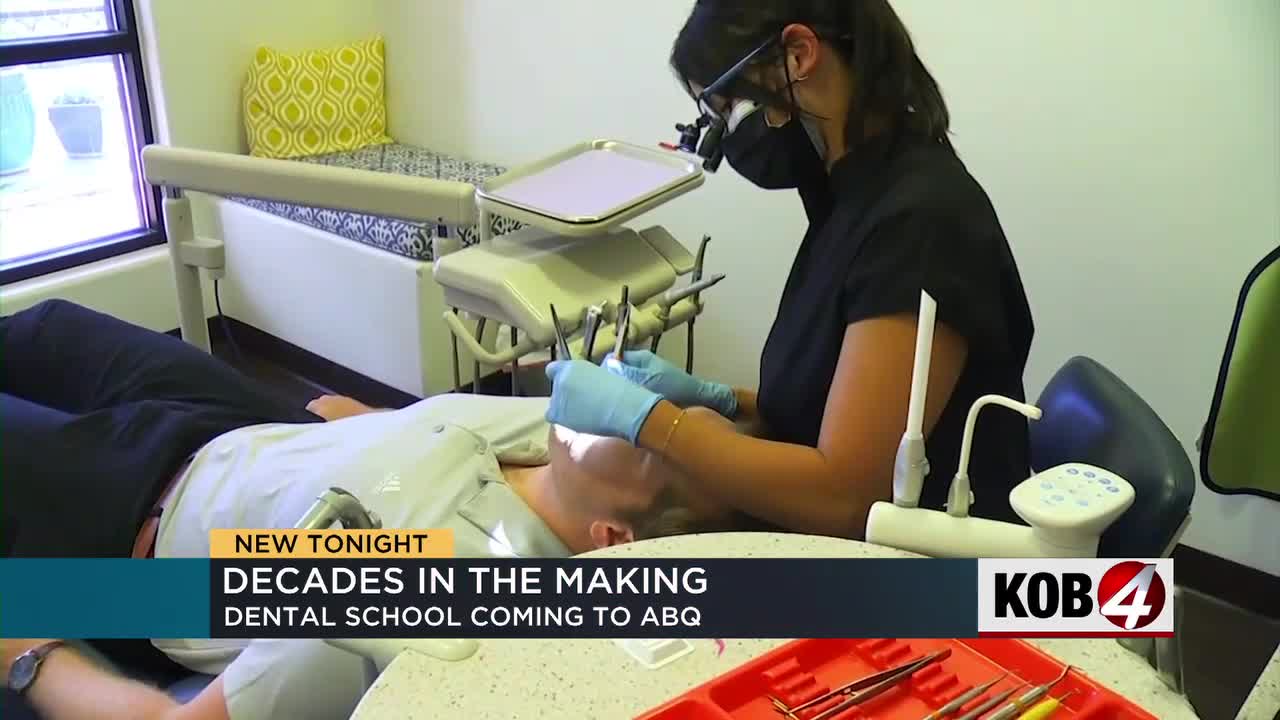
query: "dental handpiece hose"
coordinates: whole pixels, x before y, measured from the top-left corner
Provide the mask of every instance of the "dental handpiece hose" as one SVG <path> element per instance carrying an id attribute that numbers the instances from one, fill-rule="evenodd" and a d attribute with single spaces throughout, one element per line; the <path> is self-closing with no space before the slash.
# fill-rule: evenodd
<path id="1" fill-rule="evenodd" d="M 997 395 L 986 395 L 979 398 L 971 407 L 966 420 L 957 470 L 949 490 L 946 508 L 948 514 L 957 517 L 968 517 L 973 498 L 968 470 L 973 440 L 978 414 L 984 407 L 994 404 L 1019 412 L 1031 420 L 1039 420 L 1042 414 L 1038 407 Z"/>

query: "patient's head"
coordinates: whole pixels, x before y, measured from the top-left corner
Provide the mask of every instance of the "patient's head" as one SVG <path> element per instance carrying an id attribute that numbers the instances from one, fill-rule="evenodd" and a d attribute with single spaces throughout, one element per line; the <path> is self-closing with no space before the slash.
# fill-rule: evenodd
<path id="1" fill-rule="evenodd" d="M 577 543 L 589 548 L 599 548 L 646 538 L 720 530 L 728 513 L 712 499 L 694 491 L 683 472 L 653 452 L 635 447 L 623 440 L 583 434 L 553 424 L 550 431 L 549 448 L 551 469 L 555 492 L 563 509 L 574 516 L 581 536 Z"/>

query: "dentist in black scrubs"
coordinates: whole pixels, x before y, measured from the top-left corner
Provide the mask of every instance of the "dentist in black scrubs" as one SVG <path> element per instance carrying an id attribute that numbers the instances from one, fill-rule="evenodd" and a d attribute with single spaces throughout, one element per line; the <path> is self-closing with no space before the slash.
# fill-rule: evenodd
<path id="1" fill-rule="evenodd" d="M 956 153 L 949 139 L 949 116 L 941 90 L 916 53 L 905 26 L 886 0 L 802 0 L 767 2 L 699 0 L 674 43 L 670 63 L 708 117 L 724 121 L 723 156 L 740 175 L 765 190 L 796 189 L 811 222 L 793 263 L 761 359 L 759 389 L 737 388 L 690 376 L 648 352 L 630 352 L 599 367 L 582 360 L 554 363 L 547 369 L 554 385 L 548 420 L 580 431 L 622 437 L 662 454 L 705 490 L 772 529 L 861 538 L 871 503 L 891 498 L 895 454 L 906 424 L 921 289 L 939 303 L 925 414 L 926 451 L 931 467 L 920 505 L 940 509 L 956 467 L 967 413 L 979 396 L 993 393 L 1024 400 L 1023 373 L 1033 335 L 1033 322 L 1014 258 L 991 202 Z M 970 469 L 975 494 L 974 515 L 1014 521 L 1008 491 L 1029 475 L 1027 421 L 1016 413 L 993 410 L 980 416 Z M 754 423 L 759 432 L 740 435 L 724 418 Z"/>

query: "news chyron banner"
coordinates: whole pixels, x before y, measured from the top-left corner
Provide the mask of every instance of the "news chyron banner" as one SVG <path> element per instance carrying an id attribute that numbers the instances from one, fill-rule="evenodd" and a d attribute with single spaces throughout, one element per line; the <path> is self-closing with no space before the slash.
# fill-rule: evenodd
<path id="1" fill-rule="evenodd" d="M 969 561 L 924 561 L 918 566 L 894 560 L 742 559 L 692 560 L 623 559 L 475 560 L 451 558 L 453 539 L 449 531 L 287 531 L 217 531 L 211 539 L 209 627 L 214 638 L 513 638 L 834 637 L 876 636 L 887 631 L 904 638 L 970 636 L 976 631 L 975 566 Z"/>
<path id="2" fill-rule="evenodd" d="M 639 545 L 625 558 L 512 559 L 457 559 L 451 530 L 214 531 L 208 559 L 0 560 L 0 636 L 83 638 L 636 638 L 909 638 L 1167 636 L 1173 632 L 1173 568 L 1171 560 L 1117 559 L 1050 559 L 1016 560 L 827 558 L 647 559 Z"/>

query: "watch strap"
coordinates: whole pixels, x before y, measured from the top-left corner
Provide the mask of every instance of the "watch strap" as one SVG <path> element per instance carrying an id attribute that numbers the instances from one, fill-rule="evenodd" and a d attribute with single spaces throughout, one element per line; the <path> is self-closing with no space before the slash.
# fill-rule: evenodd
<path id="1" fill-rule="evenodd" d="M 61 640 L 54 640 L 27 651 L 42 660 L 50 653 L 54 650 L 65 645 L 65 641 Z"/>
<path id="2" fill-rule="evenodd" d="M 18 693 L 23 693 L 33 684 L 46 657 L 53 651 L 67 644 L 62 640 L 53 640 L 30 649 L 18 656 L 10 666 L 8 687 Z M 30 675 L 21 686 L 15 686 L 13 675 L 14 670 L 24 658 L 33 658 L 34 664 Z"/>

